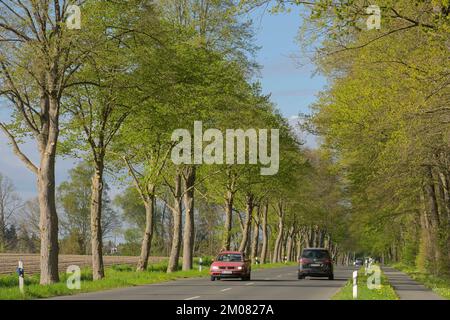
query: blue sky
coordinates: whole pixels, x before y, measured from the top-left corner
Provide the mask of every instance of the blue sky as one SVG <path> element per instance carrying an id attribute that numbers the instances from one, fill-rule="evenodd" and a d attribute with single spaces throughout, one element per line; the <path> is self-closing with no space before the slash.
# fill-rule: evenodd
<path id="1" fill-rule="evenodd" d="M 257 55 L 257 62 L 263 66 L 260 80 L 265 94 L 272 93 L 272 99 L 285 117 L 290 118 L 297 116 L 301 112 L 308 112 L 308 107 L 315 99 L 315 95 L 325 86 L 325 79 L 319 76 L 312 77 L 314 66 L 306 65 L 300 68 L 292 56 L 300 56 L 299 44 L 295 40 L 301 21 L 298 8 L 293 8 L 292 13 L 272 15 L 267 12 L 263 15 L 261 9 L 250 14 L 255 24 L 257 45 L 262 47 Z M 14 183 L 18 192 L 23 199 L 28 199 L 36 196 L 36 182 L 35 177 L 20 161 L 13 153 L 2 132 L 0 132 L 0 172 L 10 178 Z M 70 159 L 63 159 L 59 157 L 57 161 L 56 172 L 56 180 L 57 184 L 67 179 L 69 169 L 74 166 L 76 160 Z M 37 163 L 38 157 L 34 144 L 25 144 L 23 148 L 24 152 Z M 0 107 L 0 118 L 4 119 L 8 114 Z M 117 188 L 112 188 L 113 194 L 118 192 Z M 313 144 L 312 139 L 308 138 L 309 144 Z"/>
<path id="2" fill-rule="evenodd" d="M 299 7 L 293 7 L 290 13 L 273 15 L 268 13 L 263 14 L 263 9 L 253 12 L 251 16 L 255 25 L 257 44 L 262 47 L 257 56 L 257 62 L 263 66 L 261 74 L 262 76 L 261 81 L 264 93 L 272 93 L 272 99 L 277 105 L 285 117 L 291 117 L 296 116 L 301 112 L 305 113 L 308 112 L 308 107 L 315 99 L 316 95 L 324 86 L 326 82 L 324 78 L 320 76 L 312 76 L 315 67 L 310 64 L 299 67 L 298 58 L 291 58 L 294 56 L 301 58 L 300 46 L 295 40 L 301 21 Z"/>

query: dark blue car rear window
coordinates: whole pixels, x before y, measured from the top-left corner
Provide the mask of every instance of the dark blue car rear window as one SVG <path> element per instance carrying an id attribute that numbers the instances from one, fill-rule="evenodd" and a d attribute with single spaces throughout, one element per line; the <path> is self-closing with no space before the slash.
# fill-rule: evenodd
<path id="1" fill-rule="evenodd" d="M 329 258 L 329 254 L 328 251 L 324 250 L 304 250 L 302 254 L 303 259 L 304 258 L 315 259 L 320 259 Z"/>

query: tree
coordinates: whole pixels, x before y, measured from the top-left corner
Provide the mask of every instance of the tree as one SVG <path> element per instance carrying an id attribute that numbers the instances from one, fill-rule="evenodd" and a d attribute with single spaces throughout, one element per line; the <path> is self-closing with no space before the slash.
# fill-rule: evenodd
<path id="1" fill-rule="evenodd" d="M 23 205 L 22 201 L 20 199 L 16 193 L 14 186 L 10 180 L 5 176 L 0 173 L 0 252 L 6 251 L 7 241 L 6 236 L 7 228 L 10 223 L 10 221 L 17 212 Z"/>
<path id="2" fill-rule="evenodd" d="M 128 186 L 123 193 L 119 194 L 115 197 L 113 202 L 115 206 L 119 207 L 122 211 L 122 215 L 124 220 L 129 224 L 143 231 L 145 229 L 146 219 L 146 211 L 145 207 L 142 203 L 139 193 L 133 186 Z"/>
<path id="3" fill-rule="evenodd" d="M 362 14 L 354 9 L 362 6 L 362 2 L 342 10 L 343 14 L 335 18 L 336 23 L 342 23 L 339 32 L 327 38 L 321 45 L 317 62 L 322 71 L 332 79 L 333 85 L 321 97 L 315 108 L 315 114 L 312 120 L 317 130 L 325 139 L 326 148 L 338 162 L 345 178 L 350 214 L 352 235 L 362 249 L 384 257 L 392 261 L 398 261 L 409 255 L 407 260 L 412 262 L 411 253 L 417 251 L 417 266 L 430 272 L 439 274 L 448 272 L 448 196 L 446 192 L 448 169 L 448 136 L 441 132 L 448 132 L 448 122 L 441 120 L 449 114 L 441 107 L 448 99 L 448 66 L 444 61 L 448 59 L 448 47 L 442 45 L 442 39 L 448 39 L 448 2 L 414 2 L 417 6 L 411 6 L 411 1 L 398 1 L 394 3 L 385 2 L 383 29 L 379 32 L 364 32 L 354 23 L 347 26 L 343 24 Z M 420 239 L 413 251 L 407 243 L 415 235 Z M 315 27 L 320 27 L 325 17 L 311 17 Z M 325 16 L 334 16 L 329 9 Z M 359 132 L 356 140 L 354 132 Z"/>
<path id="4" fill-rule="evenodd" d="M 62 101 L 65 97 L 66 89 L 80 84 L 72 79 L 95 46 L 102 41 L 80 30 L 68 30 L 65 24 L 65 20 L 69 3 L 63 0 L 51 1 L 25 1 L 5 0 L 0 10 L 1 21 L 0 26 L 0 96 L 6 100 L 6 104 L 12 109 L 12 120 L 8 123 L 0 122 L 0 128 L 9 140 L 14 152 L 27 168 L 35 174 L 37 179 L 40 208 L 41 245 L 40 280 L 41 284 L 49 284 L 58 281 L 58 220 L 55 201 L 55 162 L 59 133 L 59 125 Z M 34 138 L 39 155 L 39 164 L 33 163 L 20 147 L 21 138 Z M 95 40 L 90 42 L 82 41 L 90 38 Z"/>
<path id="5" fill-rule="evenodd" d="M 95 2 L 85 9 L 91 13 L 86 16 L 89 31 L 93 36 L 91 41 L 95 43 L 97 37 L 103 40 L 103 46 L 96 49 L 95 54 L 83 67 L 77 75 L 77 80 L 85 84 L 82 90 L 77 89 L 72 92 L 66 107 L 71 116 L 70 130 L 68 140 L 82 146 L 87 152 L 84 156 L 90 160 L 95 170 L 92 178 L 91 205 L 90 213 L 91 221 L 91 245 L 94 280 L 102 279 L 104 275 L 104 268 L 102 255 L 102 203 L 104 172 L 111 145 L 126 118 L 139 103 L 134 99 L 137 88 L 133 80 L 135 75 L 132 71 L 135 67 L 130 50 L 136 45 L 136 39 L 131 35 L 139 33 L 143 22 L 147 23 L 147 30 L 156 26 L 157 18 L 149 1 L 138 1 L 133 4 L 117 3 L 113 5 L 100 2 Z M 136 20 L 142 17 L 144 21 Z"/>
<path id="6" fill-rule="evenodd" d="M 190 0 L 182 2 L 170 0 L 161 5 L 163 17 L 178 28 L 188 30 L 187 37 L 182 41 L 188 41 L 191 47 L 184 47 L 190 51 L 177 51 L 183 55 L 184 66 L 188 67 L 184 71 L 197 81 L 186 84 L 188 98 L 183 101 L 183 108 L 195 106 L 189 118 L 184 119 L 183 124 L 188 125 L 195 121 L 214 121 L 214 95 L 224 95 L 220 91 L 216 93 L 207 92 L 215 90 L 218 83 L 223 83 L 220 79 L 199 79 L 195 76 L 199 74 L 199 67 L 204 69 L 203 74 L 216 76 L 214 63 L 227 61 L 238 65 L 240 73 L 249 74 L 255 66 L 250 62 L 248 57 L 254 52 L 255 47 L 252 42 L 252 33 L 250 27 L 250 23 L 239 17 L 235 10 L 236 1 L 230 0 L 225 1 L 207 0 Z M 186 191 L 182 194 L 185 208 L 185 217 L 183 247 L 183 270 L 192 269 L 195 232 L 194 201 L 197 166 L 184 166 L 182 170 L 183 183 Z M 191 57 L 196 57 L 196 63 L 202 61 L 206 62 L 205 67 L 200 63 L 191 65 L 192 60 L 184 54 L 189 53 Z M 193 86 L 197 86 L 196 92 L 202 94 L 202 99 L 198 95 L 191 95 Z M 219 54 L 222 60 L 214 60 Z M 203 101 L 203 105 L 198 106 L 198 101 Z"/>
<path id="7" fill-rule="evenodd" d="M 69 171 L 69 180 L 64 182 L 58 187 L 57 198 L 61 207 L 62 215 L 61 219 L 62 231 L 67 238 L 66 245 L 71 245 L 73 249 L 65 248 L 65 253 L 80 254 L 91 254 L 89 243 L 91 238 L 90 221 L 90 212 L 92 175 L 94 170 L 88 162 L 81 162 L 74 168 Z M 107 193 L 109 188 L 105 182 L 103 189 L 102 202 L 102 240 L 109 236 L 120 224 L 117 214 L 112 207 Z M 77 242 L 74 244 L 70 243 Z"/>
<path id="8" fill-rule="evenodd" d="M 148 217 L 146 212 L 146 208 L 140 195 L 135 186 L 129 186 L 123 194 L 118 194 L 114 200 L 114 204 L 122 209 L 122 215 L 125 221 L 130 225 L 130 230 L 140 233 L 139 240 L 141 250 L 147 226 L 146 222 Z M 155 201 L 154 213 L 153 218 L 154 233 L 152 236 L 151 247 L 151 251 L 149 250 L 148 254 L 163 256 L 168 254 L 168 234 L 170 221 L 170 215 L 166 213 L 167 209 L 166 206 L 160 201 Z M 138 251 L 135 255 L 139 255 L 142 252 Z"/>
<path id="9" fill-rule="evenodd" d="M 38 238 L 35 234 L 31 234 L 29 233 L 26 225 L 22 224 L 18 224 L 17 239 L 16 252 L 31 253 L 36 253 L 38 250 L 39 246 L 39 242 Z"/>
<path id="10" fill-rule="evenodd" d="M 14 224 L 10 224 L 5 230 L 5 247 L 10 251 L 15 252 L 17 249 L 18 241 L 18 237 L 16 227 Z"/>
<path id="11" fill-rule="evenodd" d="M 381 1 L 377 3 L 382 12 L 382 29 L 368 31 L 365 24 L 368 17 L 366 1 L 279 1 L 273 2 L 272 12 L 288 11 L 291 4 L 305 6 L 304 22 L 299 39 L 308 49 L 313 44 L 315 54 L 313 58 L 320 71 L 330 79 L 332 86 L 323 92 L 315 106 L 312 121 L 317 133 L 324 137 L 323 151 L 328 152 L 333 160 L 331 166 L 341 171 L 341 188 L 345 190 L 341 195 L 337 191 L 331 194 L 341 197 L 342 208 L 348 212 L 344 225 L 352 232 L 347 240 L 340 239 L 344 249 L 366 251 L 396 262 L 403 259 L 414 261 L 410 254 L 417 254 L 417 264 L 421 269 L 440 274 L 449 271 L 449 244 L 448 219 L 449 215 L 448 176 L 448 120 L 448 109 L 442 106 L 448 104 L 448 45 L 450 4 L 446 0 L 428 1 Z M 318 177 L 325 177 L 315 188 L 334 186 L 334 172 L 323 175 L 323 167 L 319 166 Z M 266 0 L 244 0 L 239 3 L 243 10 L 251 10 L 259 6 L 271 4 Z M 310 226 L 307 238 L 314 243 L 321 242 L 323 237 L 318 226 Z M 320 197 L 322 204 L 339 210 L 336 199 Z M 340 237 L 342 230 L 334 228 L 333 233 Z M 421 241 L 411 243 L 416 236 Z M 331 218 L 342 219 L 339 214 Z M 328 233 L 331 227 L 324 224 Z"/>
<path id="12" fill-rule="evenodd" d="M 31 236 L 31 238 L 36 239 L 40 239 L 40 228 L 39 224 L 40 216 L 39 202 L 38 198 L 33 198 L 26 201 L 19 211 L 17 215 L 16 222 L 22 228 L 26 229 L 27 234 Z"/>

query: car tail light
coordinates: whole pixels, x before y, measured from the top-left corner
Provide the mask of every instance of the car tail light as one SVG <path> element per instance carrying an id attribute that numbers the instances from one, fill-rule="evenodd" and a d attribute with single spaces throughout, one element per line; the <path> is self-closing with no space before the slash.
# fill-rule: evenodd
<path id="1" fill-rule="evenodd" d="M 308 264 L 312 262 L 310 259 L 305 258 L 301 258 L 299 261 L 300 264 Z"/>

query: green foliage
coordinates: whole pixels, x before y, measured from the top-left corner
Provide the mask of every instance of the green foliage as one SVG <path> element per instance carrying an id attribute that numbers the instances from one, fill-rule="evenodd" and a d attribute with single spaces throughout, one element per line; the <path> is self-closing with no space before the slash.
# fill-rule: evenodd
<path id="1" fill-rule="evenodd" d="M 143 204 L 139 194 L 136 188 L 129 187 L 121 194 L 117 195 L 114 199 L 114 204 L 122 210 L 122 215 L 125 220 L 138 228 L 143 230 L 145 223 L 145 208 Z"/>
<path id="2" fill-rule="evenodd" d="M 123 243 L 119 244 L 118 248 L 118 252 L 122 255 L 129 256 L 136 256 L 140 254 L 140 248 L 142 240 L 142 232 L 140 228 L 139 229 L 135 228 L 129 228 L 131 229 L 126 229 L 124 233 L 124 237 L 125 243 Z"/>
<path id="3" fill-rule="evenodd" d="M 316 28 L 327 35 L 318 42 L 316 62 L 321 71 L 330 79 L 331 86 L 320 95 L 318 102 L 313 105 L 314 114 L 311 120 L 317 133 L 324 138 L 323 148 L 333 156 L 342 175 L 345 200 L 349 205 L 349 234 L 360 250 L 391 260 L 401 260 L 412 264 L 416 259 L 421 266 L 439 273 L 448 272 L 448 236 L 445 232 L 449 227 L 443 220 L 448 220 L 448 198 L 444 191 L 446 183 L 441 177 L 448 177 L 448 161 L 450 153 L 448 147 L 448 125 L 439 118 L 449 114 L 441 107 L 448 99 L 450 90 L 440 82 L 448 80 L 448 68 L 445 62 L 449 56 L 448 49 L 442 46 L 441 39 L 448 39 L 448 11 L 443 17 L 430 2 L 416 1 L 383 1 L 377 4 L 382 8 L 382 27 L 380 31 L 368 32 L 362 25 L 348 23 L 363 18 L 364 1 L 356 1 L 350 6 L 343 2 L 336 6 L 324 7 L 307 19 L 304 24 L 311 23 L 310 30 Z M 425 209 L 428 213 L 428 217 L 437 216 L 433 229 L 427 234 L 422 234 L 420 227 L 425 228 L 426 223 L 421 218 Z M 429 183 L 435 185 L 436 194 L 426 193 L 426 187 Z M 424 169 L 427 165 L 431 170 L 431 176 L 427 176 Z M 434 210 L 430 206 L 432 202 L 437 204 L 438 209 Z M 449 8 L 441 7 L 443 13 Z"/>
<path id="4" fill-rule="evenodd" d="M 57 199 L 61 209 L 60 215 L 62 233 L 64 237 L 61 242 L 61 252 L 68 254 L 88 254 L 90 251 L 89 239 L 90 241 L 90 230 L 91 178 L 93 174 L 93 168 L 86 162 L 81 162 L 74 168 L 69 171 L 69 180 L 61 183 L 57 191 Z M 112 206 L 108 195 L 109 187 L 105 182 L 103 190 L 103 200 L 102 231 L 104 239 L 109 236 L 120 227 L 119 216 Z"/>

